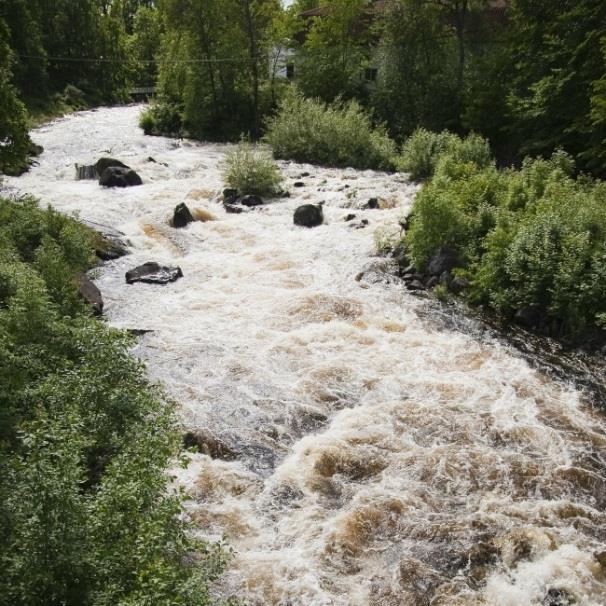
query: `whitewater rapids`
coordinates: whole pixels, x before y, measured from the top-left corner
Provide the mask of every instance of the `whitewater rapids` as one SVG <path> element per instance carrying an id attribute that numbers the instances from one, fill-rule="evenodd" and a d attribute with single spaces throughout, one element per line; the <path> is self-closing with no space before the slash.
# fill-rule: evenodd
<path id="1" fill-rule="evenodd" d="M 280 162 L 291 196 L 244 215 L 226 214 L 217 198 L 223 186 L 220 165 L 228 146 L 144 136 L 137 125 L 140 106 L 84 111 L 34 130 L 32 139 L 46 148 L 37 166 L 21 178 L 5 178 L 4 190 L 32 194 L 61 211 L 123 231 L 131 245 L 131 254 L 97 269 L 94 279 L 104 295 L 106 316 L 112 326 L 146 330 L 134 352 L 146 361 L 149 373 L 179 404 L 186 429 L 201 429 L 221 443 L 230 454 L 226 461 L 195 453 L 179 479 L 192 494 L 188 509 L 204 537 L 226 537 L 236 554 L 216 593 L 236 596 L 252 606 L 515 606 L 606 605 L 606 418 L 571 384 L 557 381 L 530 367 L 523 357 L 496 339 L 477 336 L 466 321 L 449 328 L 432 321 L 432 302 L 412 296 L 400 285 L 357 275 L 375 258 L 375 239 L 399 233 L 398 221 L 410 207 L 417 188 L 402 175 L 321 168 Z M 75 181 L 74 163 L 92 164 L 103 154 L 118 158 L 139 172 L 145 185 L 124 190 L 105 190 L 92 181 Z M 124 272 L 148 260 L 182 267 L 184 278 L 168 286 L 126 285 Z M 216 219 L 175 231 L 166 222 L 179 202 L 210 212 Z M 292 214 L 298 204 L 325 201 L 325 225 L 310 230 L 293 226 Z M 370 222 L 366 229 L 353 229 L 343 218 L 351 212 Z M 359 210 L 371 196 L 384 199 L 382 210 Z"/>

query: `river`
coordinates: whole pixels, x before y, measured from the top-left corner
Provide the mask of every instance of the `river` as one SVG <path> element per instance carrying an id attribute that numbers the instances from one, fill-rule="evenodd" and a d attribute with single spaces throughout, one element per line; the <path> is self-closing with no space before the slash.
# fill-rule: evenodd
<path id="1" fill-rule="evenodd" d="M 223 187 L 220 168 L 227 146 L 144 136 L 137 126 L 140 105 L 81 112 L 36 129 L 32 138 L 46 148 L 36 167 L 20 178 L 5 178 L 4 189 L 32 194 L 61 211 L 122 230 L 131 244 L 131 255 L 107 263 L 93 274 L 105 300 L 106 319 L 112 326 L 150 331 L 140 337 L 134 352 L 146 362 L 151 380 L 160 382 L 179 405 L 186 429 L 203 431 L 221 444 L 225 460 L 196 453 L 178 479 L 190 492 L 189 513 L 205 538 L 225 537 L 236 553 L 217 593 L 238 595 L 251 606 L 515 606 L 579 604 L 606 605 L 606 418 L 572 383 L 558 380 L 532 367 L 519 352 L 495 337 L 473 330 L 473 321 L 460 319 L 447 325 L 432 320 L 438 304 L 406 292 L 401 284 L 358 275 L 375 257 L 375 234 L 394 234 L 417 189 L 400 175 L 279 163 L 291 196 L 245 214 L 226 214 L 216 198 Z M 75 181 L 73 163 L 90 164 L 103 154 L 117 157 L 139 172 L 145 185 L 125 190 L 105 190 L 92 181 Z M 168 286 L 126 285 L 124 272 L 147 260 L 181 266 L 184 278 Z M 176 203 L 183 202 L 210 212 L 216 219 L 175 231 L 166 224 Z M 298 204 L 325 200 L 325 224 L 313 230 L 293 226 L 292 214 Z M 351 211 L 370 222 L 366 229 L 354 229 L 343 218 Z M 383 210 L 359 210 L 369 197 L 385 199 Z"/>

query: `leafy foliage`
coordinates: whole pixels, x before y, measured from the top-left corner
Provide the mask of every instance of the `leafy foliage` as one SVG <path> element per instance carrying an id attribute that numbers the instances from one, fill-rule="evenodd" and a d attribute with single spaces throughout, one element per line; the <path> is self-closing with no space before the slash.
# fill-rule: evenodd
<path id="1" fill-rule="evenodd" d="M 410 173 L 411 177 L 416 180 L 428 179 L 437 173 L 443 176 L 452 176 L 452 171 L 464 165 L 472 164 L 479 168 L 486 168 L 494 163 L 488 142 L 478 135 L 472 134 L 463 139 L 454 134 L 447 131 L 435 133 L 422 129 L 418 129 L 403 143 L 402 152 L 397 162 L 399 169 Z"/>
<path id="2" fill-rule="evenodd" d="M 279 170 L 272 158 L 271 152 L 243 140 L 236 149 L 226 154 L 223 169 L 223 176 L 226 183 L 232 188 L 243 194 L 272 195 L 276 193 L 282 180 Z"/>
<path id="3" fill-rule="evenodd" d="M 507 319 L 522 308 L 532 308 L 542 316 L 545 329 L 557 336 L 576 339 L 598 328 L 606 311 L 606 188 L 602 182 L 572 178 L 575 168 L 572 158 L 559 150 L 549 159 L 527 159 L 520 170 L 497 171 L 493 166 L 484 167 L 445 155 L 439 160 L 436 175 L 420 192 L 413 207 L 413 218 L 407 241 L 412 256 L 418 267 L 424 267 L 438 247 L 446 245 L 456 250 L 461 261 L 461 269 L 472 282 L 470 297 L 473 302 L 489 306 Z M 440 166 L 449 166 L 450 175 L 440 174 Z"/>
<path id="4" fill-rule="evenodd" d="M 354 168 L 392 170 L 396 153 L 395 143 L 389 138 L 383 126 L 373 126 L 370 115 L 355 101 L 345 102 L 338 101 L 327 105 L 318 100 L 307 99 L 296 92 L 285 97 L 280 104 L 278 113 L 268 120 L 265 139 L 271 146 L 276 157 L 339 167 L 349 166 Z"/>
<path id="5" fill-rule="evenodd" d="M 122 332 L 107 328 L 92 317 L 77 297 L 74 275 L 90 265 L 92 237 L 85 228 L 50 210 L 40 211 L 32 200 L 13 202 L 0 199 L 0 520 L 0 605 L 48 605 L 202 605 L 211 603 L 208 586 L 221 572 L 229 554 L 223 547 L 192 539 L 182 515 L 182 496 L 170 489 L 166 470 L 179 450 L 173 407 L 158 388 L 147 383 L 142 364 L 129 354 L 130 338 Z"/>

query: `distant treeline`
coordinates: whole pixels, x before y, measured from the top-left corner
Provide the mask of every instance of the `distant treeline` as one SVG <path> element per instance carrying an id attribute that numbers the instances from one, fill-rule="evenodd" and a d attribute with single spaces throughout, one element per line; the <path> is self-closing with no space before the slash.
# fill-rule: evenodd
<path id="1" fill-rule="evenodd" d="M 560 146 L 573 156 L 579 169 L 603 177 L 606 169 L 606 2 L 594 0 L 298 0 L 286 10 L 279 0 L 157 0 L 4 0 L 0 16 L 0 166 L 23 154 L 26 146 L 20 145 L 22 112 L 15 111 L 15 95 L 31 107 L 52 101 L 74 106 L 127 100 L 130 87 L 158 85 L 158 98 L 145 123 L 149 133 L 180 133 L 200 138 L 235 139 L 243 133 L 261 136 L 267 116 L 272 114 L 285 90 L 294 84 L 305 95 L 326 101 L 354 99 L 372 111 L 376 121 L 385 123 L 391 136 L 401 142 L 419 126 L 436 131 L 447 129 L 462 135 L 474 130 L 489 139 L 500 163 L 511 164 L 529 154 L 548 156 Z"/>

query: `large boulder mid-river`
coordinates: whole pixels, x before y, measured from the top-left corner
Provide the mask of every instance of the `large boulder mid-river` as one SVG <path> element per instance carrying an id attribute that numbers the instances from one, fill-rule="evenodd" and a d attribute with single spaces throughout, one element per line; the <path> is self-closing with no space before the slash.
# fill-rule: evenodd
<path id="1" fill-rule="evenodd" d="M 295 211 L 293 219 L 295 224 L 297 225 L 311 228 L 322 224 L 324 220 L 322 205 L 304 204 L 306 205 L 299 206 Z"/>
<path id="2" fill-rule="evenodd" d="M 113 167 L 126 168 L 131 168 L 119 160 L 112 158 L 107 157 L 103 157 L 98 160 L 94 166 L 98 177 L 101 177 L 107 168 Z"/>
<path id="3" fill-rule="evenodd" d="M 129 168 L 113 167 L 107 167 L 99 179 L 99 184 L 105 187 L 128 187 L 142 185 L 142 181 L 139 175 L 133 170 Z"/>
<path id="4" fill-rule="evenodd" d="M 136 282 L 140 282 L 154 284 L 165 284 L 175 281 L 184 276 L 180 267 L 173 267 L 163 266 L 155 262 L 148 262 L 127 272 L 125 276 L 127 284 L 132 284 Z"/>
<path id="5" fill-rule="evenodd" d="M 172 226 L 176 228 L 182 228 L 186 226 L 195 220 L 190 211 L 188 207 L 185 203 L 180 203 L 175 207 L 172 220 Z"/>

